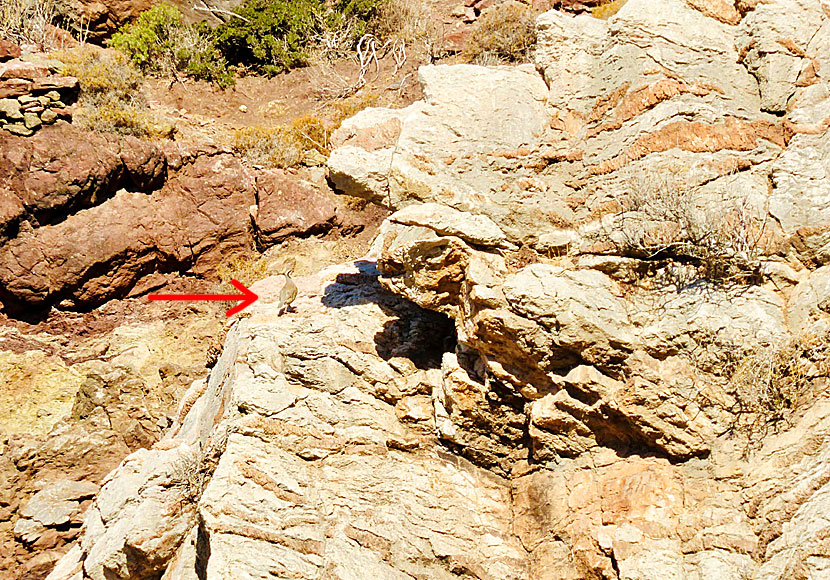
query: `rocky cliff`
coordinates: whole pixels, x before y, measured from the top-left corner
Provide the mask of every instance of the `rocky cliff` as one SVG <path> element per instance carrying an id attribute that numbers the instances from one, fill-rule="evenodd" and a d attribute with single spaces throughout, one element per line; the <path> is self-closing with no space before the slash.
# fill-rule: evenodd
<path id="1" fill-rule="evenodd" d="M 830 571 L 828 340 L 830 233 L 830 86 L 822 71 L 830 66 L 830 4 L 816 0 L 779 0 L 767 3 L 629 0 L 609 21 L 551 11 L 538 19 L 536 67 L 431 66 L 420 70 L 425 99 L 403 110 L 367 109 L 342 125 L 328 166 L 334 187 L 394 209 L 365 259 L 300 279 L 296 311 L 278 316 L 279 279 L 266 279 L 252 288 L 263 298 L 229 330 L 221 357 L 206 378 L 193 381 L 164 440 L 129 456 L 107 477 L 86 516 L 80 543 L 59 563 L 50 580 L 277 578 L 745 579 L 820 578 Z"/>

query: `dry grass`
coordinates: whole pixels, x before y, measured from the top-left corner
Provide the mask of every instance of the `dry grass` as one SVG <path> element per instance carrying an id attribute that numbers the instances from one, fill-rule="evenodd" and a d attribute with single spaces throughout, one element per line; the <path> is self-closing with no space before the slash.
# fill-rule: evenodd
<path id="1" fill-rule="evenodd" d="M 265 256 L 251 251 L 250 253 L 236 254 L 225 260 L 217 267 L 216 272 L 219 277 L 221 283 L 220 288 L 220 293 L 238 294 L 238 290 L 231 284 L 231 280 L 236 279 L 247 287 L 256 282 L 269 276 L 269 263 Z"/>
<path id="2" fill-rule="evenodd" d="M 0 5 L 0 38 L 8 39 L 18 43 L 29 43 L 37 45 L 41 50 L 47 50 L 53 48 L 56 40 L 54 25 L 60 17 L 59 5 L 57 0 L 1 0 Z"/>
<path id="3" fill-rule="evenodd" d="M 296 118 L 289 124 L 272 127 L 245 127 L 234 130 L 231 144 L 233 151 L 242 156 L 249 164 L 285 168 L 299 165 L 305 161 L 311 152 L 327 158 L 331 149 L 330 139 L 332 134 L 346 118 L 377 102 L 377 95 L 369 94 L 332 102 L 321 112 L 321 116 L 307 115 Z"/>
<path id="4" fill-rule="evenodd" d="M 770 234 L 763 219 L 753 216 L 745 200 L 726 201 L 726 193 L 720 201 L 701 204 L 693 189 L 688 186 L 689 176 L 683 172 L 654 173 L 629 184 L 627 193 L 620 199 L 617 215 L 602 232 L 603 237 L 612 240 L 617 254 L 647 260 L 666 260 L 693 266 L 694 280 L 704 279 L 712 282 L 729 283 L 750 283 L 758 280 L 761 272 L 761 256 L 767 252 Z"/>
<path id="5" fill-rule="evenodd" d="M 805 335 L 780 345 L 760 349 L 753 352 L 747 352 L 736 349 L 727 352 L 724 374 L 729 377 L 729 391 L 735 402 L 727 409 L 735 416 L 733 431 L 753 436 L 762 435 L 786 423 L 797 410 L 810 399 L 820 385 L 825 386 L 830 372 L 830 333 L 824 331 Z"/>
<path id="6" fill-rule="evenodd" d="M 535 13 L 529 6 L 511 0 L 492 6 L 481 15 L 472 32 L 462 55 L 467 61 L 476 64 L 488 65 L 506 62 L 526 62 L 531 60 L 531 53 L 536 41 Z"/>
<path id="7" fill-rule="evenodd" d="M 445 34 L 444 28 L 439 19 L 435 17 L 428 3 L 424 0 L 388 0 L 379 8 L 378 12 L 371 25 L 376 35 L 384 42 L 389 41 L 402 43 L 407 47 L 416 51 L 423 50 L 432 62 L 443 56 L 443 38 Z"/>
<path id="8" fill-rule="evenodd" d="M 122 53 L 89 46 L 85 46 L 74 49 L 53 52 L 52 56 L 64 63 L 63 73 L 78 78 L 81 86 L 80 107 L 74 118 L 81 125 L 94 131 L 152 138 L 171 137 L 173 129 L 171 125 L 161 122 L 153 116 L 147 105 L 142 88 L 143 76 Z"/>
<path id="9" fill-rule="evenodd" d="M 625 5 L 628 0 L 608 0 L 592 8 L 591 11 L 592 16 L 599 19 L 606 20 L 613 16 Z"/>

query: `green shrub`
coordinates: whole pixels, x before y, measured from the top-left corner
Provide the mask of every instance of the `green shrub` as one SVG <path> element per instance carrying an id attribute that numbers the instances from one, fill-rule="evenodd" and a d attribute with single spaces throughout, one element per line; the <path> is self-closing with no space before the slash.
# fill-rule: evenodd
<path id="1" fill-rule="evenodd" d="M 216 33 L 217 43 L 228 62 L 251 67 L 262 74 L 274 75 L 289 69 L 308 64 L 316 48 L 322 44 L 332 44 L 330 38 L 337 38 L 336 44 L 352 47 L 368 29 L 369 23 L 384 0 L 338 0 L 332 3 L 321 0 L 248 0 L 234 11 L 237 16 L 217 28 Z"/>
<path id="2" fill-rule="evenodd" d="M 127 55 L 135 65 L 145 72 L 174 76 L 179 72 L 194 78 L 208 80 L 224 87 L 233 85 L 233 77 L 227 67 L 227 63 L 214 42 L 213 31 L 206 25 L 189 25 L 184 22 L 181 14 L 177 8 L 166 3 L 161 3 L 142 13 L 134 24 L 127 25 L 111 39 L 110 45 Z"/>
<path id="3" fill-rule="evenodd" d="M 536 41 L 535 13 L 530 7 L 515 1 L 509 0 L 491 7 L 482 14 L 471 34 L 463 54 L 465 59 L 476 64 L 497 64 L 501 62 L 521 62 L 529 60 L 530 53 Z"/>

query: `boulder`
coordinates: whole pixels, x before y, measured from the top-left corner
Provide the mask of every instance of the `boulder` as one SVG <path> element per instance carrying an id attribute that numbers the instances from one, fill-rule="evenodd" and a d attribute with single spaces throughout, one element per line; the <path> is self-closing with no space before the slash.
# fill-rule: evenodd
<path id="1" fill-rule="evenodd" d="M 145 191 L 160 187 L 166 176 L 166 161 L 160 150 L 146 142 L 130 137 L 116 140 L 82 130 L 65 123 L 59 123 L 39 131 L 33 138 L 24 138 L 0 132 L 0 178 L 7 200 L 6 219 L 0 223 L 0 232 L 21 219 L 29 219 L 34 226 L 60 221 L 75 210 L 96 205 L 123 187 Z"/>
<path id="2" fill-rule="evenodd" d="M 334 227 L 336 220 L 336 210 L 331 197 L 324 194 L 310 184 L 304 184 L 297 178 L 281 172 L 270 172 L 259 176 L 256 181 L 258 204 L 254 219 L 259 244 L 264 247 L 268 247 L 293 236 L 305 236 L 324 233 Z"/>
<path id="3" fill-rule="evenodd" d="M 51 484 L 35 494 L 21 511 L 22 516 L 40 523 L 44 526 L 56 526 L 68 523 L 71 517 L 80 511 L 80 501 L 94 496 L 98 492 L 99 486 L 89 482 L 63 480 Z"/>

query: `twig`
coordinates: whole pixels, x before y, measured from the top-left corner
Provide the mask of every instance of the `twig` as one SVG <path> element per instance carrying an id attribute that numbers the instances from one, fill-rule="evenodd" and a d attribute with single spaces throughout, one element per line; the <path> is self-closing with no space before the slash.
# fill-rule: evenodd
<path id="1" fill-rule="evenodd" d="M 206 6 L 202 7 L 197 6 L 193 5 L 193 10 L 199 11 L 208 12 L 215 15 L 217 13 L 238 18 L 249 24 L 252 22 L 250 20 L 234 12 L 224 9 Z"/>

